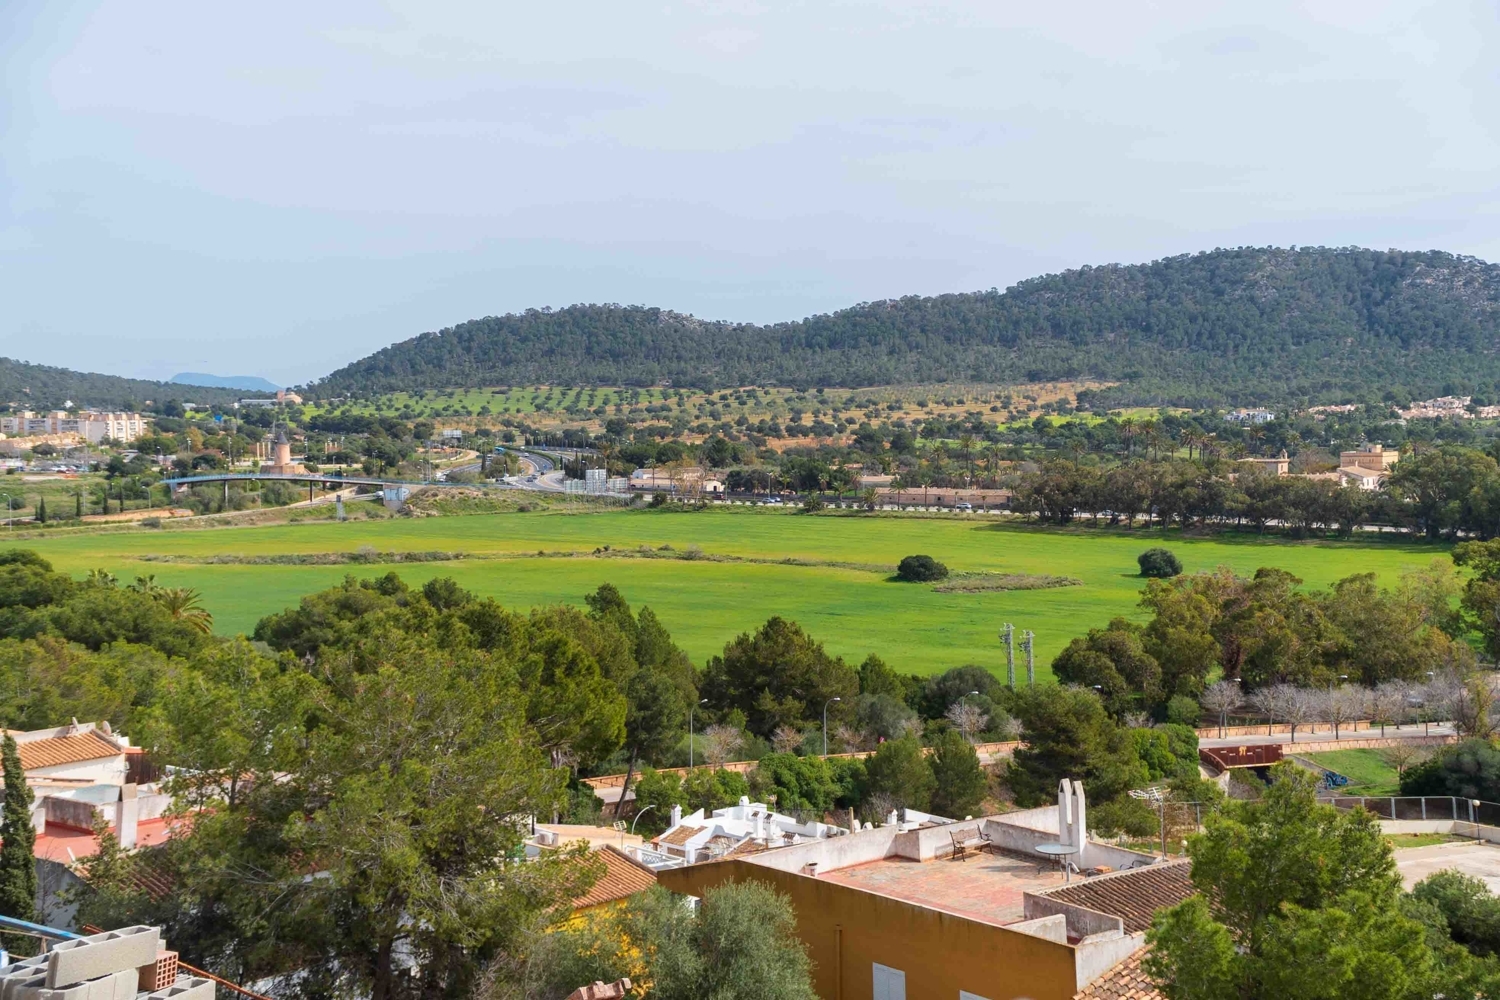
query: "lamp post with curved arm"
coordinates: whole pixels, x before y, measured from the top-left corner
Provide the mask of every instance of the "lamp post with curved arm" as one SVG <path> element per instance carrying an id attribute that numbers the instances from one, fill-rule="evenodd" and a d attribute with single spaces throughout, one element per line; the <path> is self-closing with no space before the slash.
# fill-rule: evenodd
<path id="1" fill-rule="evenodd" d="M 635 825 L 645 813 L 656 807 L 655 803 L 652 803 L 639 810 L 633 819 L 631 824 L 630 831 L 631 835 L 634 835 Z"/>
<path id="2" fill-rule="evenodd" d="M 842 701 L 841 697 L 834 697 L 826 701 L 823 707 L 823 756 L 826 757 L 828 752 L 827 747 L 827 718 L 828 706 L 833 703 Z"/>

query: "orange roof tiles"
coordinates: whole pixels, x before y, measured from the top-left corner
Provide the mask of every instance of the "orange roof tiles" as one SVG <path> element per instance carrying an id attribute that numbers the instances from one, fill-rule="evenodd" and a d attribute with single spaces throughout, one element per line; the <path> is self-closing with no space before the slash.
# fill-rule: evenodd
<path id="1" fill-rule="evenodd" d="M 1164 1000 L 1163 996 L 1141 967 L 1141 962 L 1150 949 L 1141 949 L 1109 971 L 1075 995 L 1074 1000 Z"/>
<path id="2" fill-rule="evenodd" d="M 99 843 L 94 834 L 77 830 L 54 823 L 47 823 L 45 831 L 37 834 L 34 849 L 34 856 L 40 859 L 55 861 L 67 865 L 98 853 Z M 137 829 L 137 846 L 142 848 L 162 844 L 174 834 L 173 826 L 164 818 L 139 821 Z"/>
<path id="3" fill-rule="evenodd" d="M 655 872 L 632 858 L 612 845 L 607 845 L 594 853 L 605 863 L 605 872 L 587 892 L 573 900 L 573 909 L 582 909 L 617 901 L 652 887 L 657 881 Z"/>
<path id="4" fill-rule="evenodd" d="M 675 846 L 683 846 L 694 836 L 702 831 L 703 827 L 680 825 L 656 839 L 656 843 Z"/>
<path id="5" fill-rule="evenodd" d="M 29 771 L 40 768 L 55 766 L 124 755 L 124 751 L 118 744 L 93 730 L 70 736 L 52 737 L 18 743 L 18 748 L 23 769 Z"/>
<path id="6" fill-rule="evenodd" d="M 1160 864 L 1090 878 L 1044 891 L 1043 896 L 1121 918 L 1126 933 L 1141 933 L 1150 926 L 1153 915 L 1159 910 L 1173 906 L 1196 894 L 1196 889 L 1191 880 L 1191 861 L 1180 861 Z"/>

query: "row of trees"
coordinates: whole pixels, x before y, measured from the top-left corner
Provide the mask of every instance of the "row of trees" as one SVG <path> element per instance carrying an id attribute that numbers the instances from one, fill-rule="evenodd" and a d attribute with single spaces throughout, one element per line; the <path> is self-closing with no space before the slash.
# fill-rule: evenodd
<path id="1" fill-rule="evenodd" d="M 1278 685 L 1330 688 L 1347 680 L 1372 688 L 1391 681 L 1422 682 L 1433 676 L 1467 672 L 1475 662 L 1472 651 L 1462 638 L 1470 625 L 1453 607 L 1461 589 L 1454 567 L 1437 561 L 1426 569 L 1402 574 L 1392 588 L 1378 588 L 1374 574 L 1358 574 L 1338 581 L 1326 591 L 1303 591 L 1300 579 L 1282 570 L 1262 567 L 1249 579 L 1226 569 L 1148 581 L 1139 605 L 1152 616 L 1144 625 L 1118 618 L 1073 640 L 1052 662 L 1053 673 L 1063 682 L 1097 689 L 1116 716 L 1139 710 L 1164 719 L 1173 711 L 1172 698 L 1187 699 L 1177 713 L 1195 714 L 1208 678 L 1216 673 L 1242 684 L 1245 694 Z"/>

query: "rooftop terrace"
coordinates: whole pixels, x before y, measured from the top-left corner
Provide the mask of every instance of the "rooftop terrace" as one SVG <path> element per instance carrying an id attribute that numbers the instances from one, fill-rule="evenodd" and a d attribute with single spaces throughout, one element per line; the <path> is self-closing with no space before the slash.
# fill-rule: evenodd
<path id="1" fill-rule="evenodd" d="M 1063 874 L 1044 857 L 1029 861 L 1015 854 L 977 854 L 967 860 L 922 862 L 895 856 L 819 873 L 818 880 L 834 882 L 995 925 L 1015 923 L 1024 919 L 1024 895 L 1063 886 Z"/>

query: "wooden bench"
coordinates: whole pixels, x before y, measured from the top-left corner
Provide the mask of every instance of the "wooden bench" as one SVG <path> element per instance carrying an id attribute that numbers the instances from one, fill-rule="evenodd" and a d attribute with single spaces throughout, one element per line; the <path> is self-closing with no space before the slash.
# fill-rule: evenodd
<path id="1" fill-rule="evenodd" d="M 990 847 L 990 841 L 981 834 L 977 828 L 970 831 L 950 831 L 950 838 L 952 842 L 953 850 L 952 859 L 966 860 L 969 852 L 974 851 L 982 851 Z"/>

